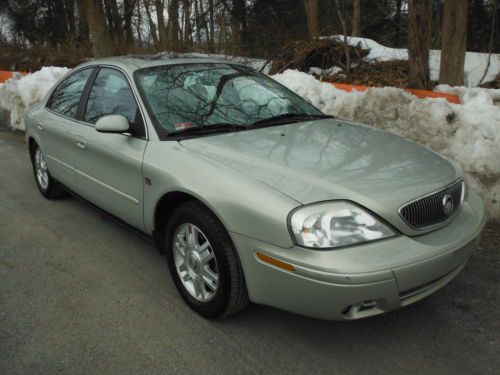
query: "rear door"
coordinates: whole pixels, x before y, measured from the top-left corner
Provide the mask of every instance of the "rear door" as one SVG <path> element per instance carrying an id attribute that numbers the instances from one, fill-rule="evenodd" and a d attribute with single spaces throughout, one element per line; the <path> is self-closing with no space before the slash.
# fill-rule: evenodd
<path id="1" fill-rule="evenodd" d="M 75 184 L 74 163 L 74 158 L 76 149 L 75 138 L 79 125 L 76 119 L 81 98 L 85 88 L 95 68 L 91 67 L 80 70 L 72 74 L 60 83 L 53 92 L 45 107 L 44 115 L 37 119 L 37 130 L 41 139 L 41 146 L 45 153 L 50 173 L 57 180 L 69 188 L 73 189 Z"/>
<path id="2" fill-rule="evenodd" d="M 86 93 L 82 107 L 81 120 L 76 137 L 76 141 L 78 145 L 75 156 L 76 192 L 89 201 L 137 228 L 142 230 L 144 226 L 143 219 L 143 195 L 144 181 L 142 171 L 142 159 L 147 144 L 144 121 L 128 79 L 122 71 L 109 67 L 100 67 L 89 89 Z M 102 116 L 123 114 L 129 121 L 131 131 L 123 134 L 101 133 L 95 130 L 95 124 Z"/>

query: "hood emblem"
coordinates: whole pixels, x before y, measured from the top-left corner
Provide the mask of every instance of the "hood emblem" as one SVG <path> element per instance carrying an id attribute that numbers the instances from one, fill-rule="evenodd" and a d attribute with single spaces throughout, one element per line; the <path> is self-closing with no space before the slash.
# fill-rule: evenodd
<path id="1" fill-rule="evenodd" d="M 447 216 L 449 216 L 453 213 L 454 209 L 454 205 L 453 200 L 450 194 L 446 194 L 443 198 L 442 202 L 442 206 L 444 214 Z"/>

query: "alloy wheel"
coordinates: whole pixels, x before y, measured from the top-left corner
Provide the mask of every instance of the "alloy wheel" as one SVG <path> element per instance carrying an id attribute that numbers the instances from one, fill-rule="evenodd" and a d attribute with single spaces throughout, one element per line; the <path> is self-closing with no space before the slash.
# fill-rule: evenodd
<path id="1" fill-rule="evenodd" d="M 219 276 L 217 262 L 211 245 L 207 238 L 199 228 L 193 224 L 189 223 L 183 223 L 175 230 L 173 244 L 175 266 L 184 287 L 192 297 L 201 302 L 208 302 L 214 297 L 217 291 L 219 283 Z"/>
<path id="2" fill-rule="evenodd" d="M 42 189 L 45 190 L 48 188 L 49 182 L 49 177 L 47 165 L 45 158 L 43 153 L 39 147 L 37 147 L 35 153 L 35 167 L 36 177 L 39 184 Z"/>

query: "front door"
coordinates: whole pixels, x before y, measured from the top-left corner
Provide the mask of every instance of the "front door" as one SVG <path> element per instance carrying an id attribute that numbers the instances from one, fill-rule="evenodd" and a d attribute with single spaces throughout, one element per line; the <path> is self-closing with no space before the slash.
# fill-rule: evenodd
<path id="1" fill-rule="evenodd" d="M 78 147 L 75 157 L 76 192 L 94 204 L 139 229 L 144 230 L 143 215 L 143 197 L 144 181 L 142 171 L 142 162 L 147 143 L 145 138 L 144 123 L 136 101 L 127 79 L 122 72 L 111 68 L 100 68 L 88 94 L 88 101 L 83 106 L 82 116 L 75 141 Z M 96 131 L 94 125 L 100 117 L 113 114 L 124 115 L 130 121 L 131 131 L 123 134 L 103 133 Z"/>

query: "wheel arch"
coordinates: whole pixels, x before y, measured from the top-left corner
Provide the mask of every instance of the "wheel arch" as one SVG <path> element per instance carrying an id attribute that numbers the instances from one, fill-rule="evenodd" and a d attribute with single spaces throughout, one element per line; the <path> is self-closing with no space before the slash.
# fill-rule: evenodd
<path id="1" fill-rule="evenodd" d="M 224 222 L 219 215 L 211 206 L 195 195 L 190 192 L 179 190 L 175 190 L 164 193 L 155 205 L 153 221 L 153 237 L 160 250 L 162 248 L 165 234 L 164 231 L 167 223 L 175 209 L 176 208 L 185 203 L 192 201 L 197 201 L 207 208 L 217 219 L 225 229 L 225 230 L 229 232 Z"/>
<path id="2" fill-rule="evenodd" d="M 33 136 L 29 136 L 28 141 L 28 149 L 31 161 L 32 159 L 33 161 L 34 146 L 38 143 Z"/>

